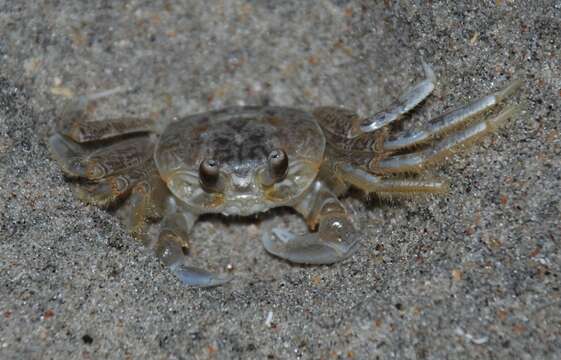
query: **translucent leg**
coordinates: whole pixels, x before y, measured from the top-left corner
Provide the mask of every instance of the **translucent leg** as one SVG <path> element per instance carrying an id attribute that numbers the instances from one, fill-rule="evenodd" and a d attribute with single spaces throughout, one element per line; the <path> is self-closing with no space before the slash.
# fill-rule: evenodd
<path id="1" fill-rule="evenodd" d="M 296 235 L 284 229 L 275 228 L 270 232 L 263 233 L 262 241 L 265 248 L 269 253 L 295 263 L 314 264 L 331 264 L 345 259 L 353 253 L 362 238 L 361 234 L 354 226 L 351 216 L 333 193 L 321 182 L 317 180 L 311 192 L 295 207 L 306 218 L 311 229 L 315 229 L 319 223 L 318 231 L 300 235 Z"/>
<path id="2" fill-rule="evenodd" d="M 511 106 L 492 118 L 474 124 L 456 133 L 454 133 L 435 143 L 427 148 L 420 151 L 402 155 L 394 155 L 380 161 L 371 163 L 370 170 L 375 173 L 379 172 L 386 173 L 411 172 L 416 173 L 422 171 L 426 166 L 437 163 L 451 156 L 458 150 L 466 146 L 471 144 L 482 137 L 496 130 L 502 123 L 516 115 L 520 111 L 520 106 Z"/>
<path id="3" fill-rule="evenodd" d="M 144 180 L 149 178 L 149 172 L 152 168 L 147 161 L 144 165 L 136 168 L 124 173 L 113 176 L 91 183 L 77 185 L 75 191 L 78 198 L 88 203 L 103 207 L 109 205 L 119 198 L 125 197 L 135 185 Z M 143 169 L 145 165 L 149 169 Z"/>
<path id="4" fill-rule="evenodd" d="M 365 120 L 361 123 L 360 127 L 363 132 L 373 132 L 396 120 L 400 117 L 414 108 L 427 97 L 434 89 L 434 85 L 436 78 L 434 73 L 430 65 L 423 63 L 423 66 L 425 74 L 425 79 L 414 86 L 402 95 L 397 102 L 392 105 L 390 109 L 379 113 Z"/>
<path id="5" fill-rule="evenodd" d="M 59 117 L 57 127 L 57 131 L 61 134 L 70 138 L 76 142 L 81 143 L 111 138 L 112 137 L 141 132 L 152 132 L 157 130 L 154 120 L 150 119 L 125 117 L 121 118 L 88 121 L 88 106 L 91 102 L 104 97 L 107 97 L 127 91 L 122 88 L 117 88 L 100 92 L 84 96 L 81 96 L 67 104 Z"/>
<path id="6" fill-rule="evenodd" d="M 56 133 L 49 138 L 48 144 L 50 152 L 65 174 L 71 177 L 78 177 L 85 173 L 85 170 L 81 162 L 87 155 L 87 151 L 84 147 L 57 133 Z"/>
<path id="7" fill-rule="evenodd" d="M 445 193 L 448 189 L 448 184 L 444 181 L 436 179 L 409 179 L 385 178 L 373 175 L 361 169 L 348 164 L 344 164 L 338 168 L 342 178 L 350 184 L 368 193 L 376 193 L 381 195 L 388 194 L 410 195 L 425 193 Z"/>
<path id="8" fill-rule="evenodd" d="M 51 152 L 65 173 L 72 177 L 81 177 L 93 180 L 101 179 L 123 170 L 141 165 L 152 156 L 154 144 L 149 137 L 141 137 L 133 138 L 121 141 L 94 151 L 89 151 L 83 146 L 74 142 L 68 138 L 57 133 L 49 138 L 49 145 Z"/>
<path id="9" fill-rule="evenodd" d="M 522 84 L 522 80 L 515 80 L 503 90 L 490 95 L 485 96 L 469 104 L 442 115 L 432 121 L 425 129 L 401 135 L 393 139 L 385 141 L 383 146 L 384 150 L 396 150 L 425 142 L 435 137 L 467 122 L 475 116 L 495 106 L 517 90 Z"/>

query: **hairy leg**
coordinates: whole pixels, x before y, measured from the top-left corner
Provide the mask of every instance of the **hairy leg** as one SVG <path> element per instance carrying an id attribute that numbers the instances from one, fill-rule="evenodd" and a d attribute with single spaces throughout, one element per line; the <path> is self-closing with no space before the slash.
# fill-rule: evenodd
<path id="1" fill-rule="evenodd" d="M 410 195 L 426 193 L 445 193 L 448 189 L 448 184 L 444 181 L 437 179 L 394 178 L 386 178 L 377 176 L 352 165 L 348 164 L 338 165 L 339 176 L 353 186 L 368 193 L 376 193 L 383 196 L 392 194 L 401 195 Z"/>
<path id="2" fill-rule="evenodd" d="M 398 134 L 395 138 L 386 140 L 383 145 L 383 150 L 396 150 L 424 143 L 432 139 L 436 136 L 449 132 L 455 128 L 464 125 L 476 116 L 495 106 L 504 100 L 518 89 L 522 84 L 522 80 L 516 80 L 504 89 L 495 93 L 483 97 L 473 102 L 442 115 L 433 120 L 425 129 L 404 134 Z"/>
<path id="3" fill-rule="evenodd" d="M 65 174 L 71 177 L 80 177 L 92 180 L 98 180 L 109 176 L 129 168 L 133 168 L 142 164 L 152 157 L 154 145 L 153 140 L 146 136 L 127 139 L 92 151 L 64 136 L 57 133 L 49 138 L 49 144 L 50 150 L 54 158 L 58 162 Z"/>
<path id="4" fill-rule="evenodd" d="M 520 107 L 516 105 L 508 107 L 498 114 L 490 118 L 474 124 L 458 132 L 449 135 L 431 145 L 426 148 L 419 151 L 401 155 L 394 155 L 379 161 L 373 161 L 370 165 L 370 170 L 374 173 L 401 173 L 406 172 L 417 173 L 422 171 L 428 166 L 435 164 L 453 155 L 458 151 L 472 144 L 484 136 L 493 132 L 504 122 L 518 114 Z"/>

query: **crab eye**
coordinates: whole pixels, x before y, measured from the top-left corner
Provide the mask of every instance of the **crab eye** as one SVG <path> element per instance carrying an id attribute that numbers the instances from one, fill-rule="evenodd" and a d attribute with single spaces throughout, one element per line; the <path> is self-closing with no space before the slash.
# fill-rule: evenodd
<path id="1" fill-rule="evenodd" d="M 275 149 L 269 153 L 268 158 L 268 166 L 265 178 L 264 179 L 264 185 L 270 186 L 277 182 L 282 181 L 286 177 L 288 166 L 288 157 L 285 151 L 281 149 Z"/>
<path id="2" fill-rule="evenodd" d="M 202 186 L 205 191 L 212 192 L 220 192 L 222 189 L 222 183 L 220 177 L 220 169 L 219 162 L 215 160 L 211 159 L 206 160 L 202 161 L 199 167 L 199 175 L 200 181 Z"/>

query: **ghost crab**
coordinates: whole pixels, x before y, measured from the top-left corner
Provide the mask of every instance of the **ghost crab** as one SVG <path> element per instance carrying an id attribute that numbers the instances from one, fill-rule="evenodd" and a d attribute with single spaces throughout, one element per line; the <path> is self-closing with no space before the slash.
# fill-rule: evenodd
<path id="1" fill-rule="evenodd" d="M 410 132 L 391 131 L 389 125 L 421 103 L 434 90 L 435 78 L 432 68 L 424 63 L 425 78 L 403 94 L 390 108 L 371 117 L 363 118 L 348 110 L 332 107 L 321 107 L 310 112 L 284 107 L 238 107 L 192 115 L 169 123 L 161 132 L 151 119 L 123 118 L 87 121 L 87 104 L 97 98 L 112 95 L 112 91 L 82 97 L 62 114 L 56 133 L 49 139 L 50 151 L 67 176 L 78 179 L 77 196 L 98 206 L 106 206 L 126 197 L 131 232 L 157 254 L 184 283 L 190 286 L 216 286 L 229 281 L 230 275 L 189 266 L 188 255 L 190 232 L 198 216 L 205 213 L 221 213 L 227 215 L 249 215 L 282 206 L 291 206 L 306 219 L 311 232 L 299 235 L 277 228 L 263 234 L 262 241 L 267 252 L 294 263 L 331 264 L 351 256 L 363 237 L 360 224 L 353 218 L 353 213 L 338 199 L 352 186 L 369 193 L 386 194 L 441 193 L 448 189 L 444 181 L 410 176 L 450 156 L 458 149 L 493 131 L 520 110 L 517 105 L 506 106 L 502 111 L 481 116 L 519 88 L 521 81 L 515 81 L 502 90 L 437 117 L 418 131 Z M 148 224 L 159 224 L 158 236 L 149 236 Z"/>

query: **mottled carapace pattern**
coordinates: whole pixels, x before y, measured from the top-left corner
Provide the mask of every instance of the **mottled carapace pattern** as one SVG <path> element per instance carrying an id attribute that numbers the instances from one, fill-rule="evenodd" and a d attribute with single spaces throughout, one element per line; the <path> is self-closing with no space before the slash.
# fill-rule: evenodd
<path id="1" fill-rule="evenodd" d="M 232 108 L 190 116 L 171 124 L 164 132 L 158 146 L 156 157 L 160 171 L 165 172 L 180 169 L 197 172 L 200 162 L 206 159 L 213 159 L 219 161 L 223 171 L 244 177 L 253 170 L 264 165 L 270 152 L 276 148 L 284 149 L 291 160 L 304 159 L 320 163 L 322 159 L 324 143 L 321 130 L 310 114 L 301 110 L 277 107 L 245 107 L 243 108 Z"/>

